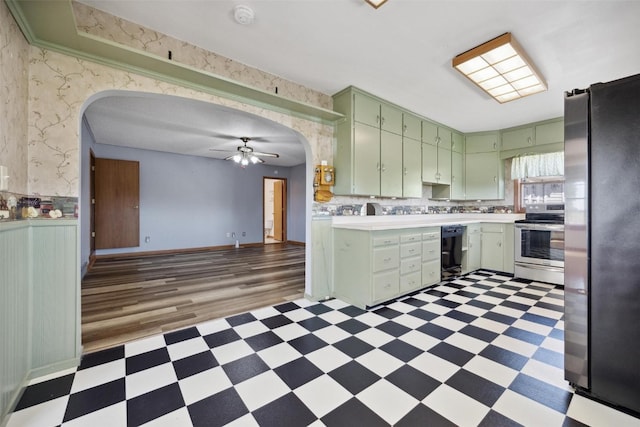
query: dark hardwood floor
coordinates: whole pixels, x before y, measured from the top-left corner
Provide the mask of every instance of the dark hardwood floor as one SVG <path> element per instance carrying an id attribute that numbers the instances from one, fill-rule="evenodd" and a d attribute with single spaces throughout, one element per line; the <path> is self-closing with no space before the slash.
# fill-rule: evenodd
<path id="1" fill-rule="evenodd" d="M 134 257 L 116 257 L 97 260 L 82 282 L 82 341 L 85 353 L 110 347 L 147 336 L 178 329 L 212 319 L 224 317 L 303 297 L 305 273 L 305 250 L 303 246 L 274 244 L 257 247 Z"/>

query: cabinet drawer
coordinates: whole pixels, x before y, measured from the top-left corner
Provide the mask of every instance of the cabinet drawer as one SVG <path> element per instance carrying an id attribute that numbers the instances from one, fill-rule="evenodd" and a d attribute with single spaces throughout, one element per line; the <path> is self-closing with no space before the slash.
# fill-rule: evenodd
<path id="1" fill-rule="evenodd" d="M 399 276 L 397 270 L 384 273 L 375 274 L 373 277 L 373 301 L 378 302 L 390 299 L 396 297 L 399 292 Z"/>
<path id="2" fill-rule="evenodd" d="M 390 269 L 399 267 L 399 252 L 397 246 L 378 248 L 373 250 L 373 273 L 377 272 Z"/>
<path id="3" fill-rule="evenodd" d="M 440 260 L 441 252 L 441 244 L 439 240 L 435 241 L 426 241 L 422 243 L 422 261 Z"/>
<path id="4" fill-rule="evenodd" d="M 438 230 L 439 231 L 434 231 L 424 232 L 422 235 L 422 240 L 425 241 L 439 241 L 440 239 L 440 231 Z"/>
<path id="5" fill-rule="evenodd" d="M 411 273 L 419 272 L 421 268 L 421 261 L 420 257 L 416 257 L 402 260 L 400 268 L 400 274 L 404 275 Z"/>
<path id="6" fill-rule="evenodd" d="M 481 226 L 481 230 L 484 234 L 486 232 L 493 233 L 500 233 L 504 232 L 504 224 L 494 223 L 483 223 Z"/>
<path id="7" fill-rule="evenodd" d="M 420 271 L 402 276 L 400 278 L 400 292 L 402 293 L 417 289 L 422 287 L 421 279 L 421 275 Z"/>
<path id="8" fill-rule="evenodd" d="M 440 260 L 434 261 L 426 262 L 422 264 L 422 285 L 425 286 L 436 284 L 440 281 L 441 265 Z"/>
<path id="9" fill-rule="evenodd" d="M 373 246 L 376 247 L 382 246 L 397 245 L 399 242 L 399 236 L 395 235 L 396 236 L 381 236 L 373 237 Z"/>
<path id="10" fill-rule="evenodd" d="M 422 243 L 418 241 L 419 242 L 402 244 L 400 248 L 400 254 L 401 258 L 404 258 L 417 256 L 421 255 L 421 247 Z"/>
<path id="11" fill-rule="evenodd" d="M 413 234 L 405 234 L 401 235 L 400 239 L 401 243 L 404 243 L 417 242 L 423 239 L 420 233 L 415 233 Z"/>

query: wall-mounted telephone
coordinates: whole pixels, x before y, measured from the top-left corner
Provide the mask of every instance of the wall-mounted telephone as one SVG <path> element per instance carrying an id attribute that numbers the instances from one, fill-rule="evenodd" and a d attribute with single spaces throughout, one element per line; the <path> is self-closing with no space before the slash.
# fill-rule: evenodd
<path id="1" fill-rule="evenodd" d="M 314 172 L 314 200 L 318 202 L 326 202 L 330 201 L 333 195 L 330 190 L 330 186 L 334 185 L 335 177 L 335 171 L 334 167 L 327 165 L 316 165 Z"/>

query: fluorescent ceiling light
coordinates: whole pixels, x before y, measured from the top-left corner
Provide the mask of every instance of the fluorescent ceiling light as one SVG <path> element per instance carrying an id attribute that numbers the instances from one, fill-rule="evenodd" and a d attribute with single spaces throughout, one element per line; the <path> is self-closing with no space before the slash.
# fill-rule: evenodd
<path id="1" fill-rule="evenodd" d="M 366 2 L 376 9 L 383 5 L 387 0 L 365 0 Z"/>
<path id="2" fill-rule="evenodd" d="M 457 56 L 452 61 L 452 65 L 476 85 L 499 102 L 503 103 L 547 90 L 547 86 L 542 76 L 537 70 L 533 63 L 510 33 L 506 33 Z"/>

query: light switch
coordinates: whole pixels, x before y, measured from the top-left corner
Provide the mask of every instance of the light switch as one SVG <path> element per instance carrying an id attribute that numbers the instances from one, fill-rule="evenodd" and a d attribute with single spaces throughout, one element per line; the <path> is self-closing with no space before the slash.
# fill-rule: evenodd
<path id="1" fill-rule="evenodd" d="M 8 191 L 8 182 L 9 178 L 8 173 L 8 168 L 5 166 L 0 166 L 0 191 Z"/>

